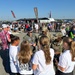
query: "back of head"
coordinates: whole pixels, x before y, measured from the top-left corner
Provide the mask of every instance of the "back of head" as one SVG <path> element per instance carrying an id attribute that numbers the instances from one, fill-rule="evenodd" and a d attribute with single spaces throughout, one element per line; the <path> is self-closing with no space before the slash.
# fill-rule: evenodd
<path id="1" fill-rule="evenodd" d="M 47 36 L 42 36 L 39 41 L 41 46 L 42 51 L 43 51 L 45 56 L 46 64 L 50 64 L 51 58 L 50 53 L 49 40 Z"/>
<path id="2" fill-rule="evenodd" d="M 25 51 L 30 49 L 30 46 L 28 41 L 22 41 L 21 45 L 20 46 L 20 51 Z"/>
<path id="3" fill-rule="evenodd" d="M 33 28 L 29 27 L 27 29 L 28 32 L 32 31 L 32 29 Z"/>
<path id="4" fill-rule="evenodd" d="M 29 41 L 23 41 L 20 46 L 20 50 L 18 56 L 18 58 L 19 62 L 20 62 L 25 64 L 29 62 L 32 54 L 32 49 L 31 51 L 30 46 L 28 42 Z"/>
<path id="5" fill-rule="evenodd" d="M 49 40 L 47 36 L 41 36 L 39 42 L 40 40 L 40 45 L 49 45 Z"/>
<path id="6" fill-rule="evenodd" d="M 10 34 L 11 42 L 11 44 L 15 42 L 14 41 L 21 39 L 19 37 L 12 34 Z"/>
<path id="7" fill-rule="evenodd" d="M 59 33 L 58 32 L 57 37 L 58 42 L 63 40 L 61 39 L 63 38 L 61 33 Z"/>

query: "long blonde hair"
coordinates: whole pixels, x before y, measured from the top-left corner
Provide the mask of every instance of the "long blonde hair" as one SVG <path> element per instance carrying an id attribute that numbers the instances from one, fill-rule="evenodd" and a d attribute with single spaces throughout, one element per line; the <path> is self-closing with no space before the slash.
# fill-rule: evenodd
<path id="1" fill-rule="evenodd" d="M 21 44 L 19 53 L 18 54 L 18 59 L 20 63 L 24 63 L 25 64 L 29 62 L 31 58 L 32 52 L 31 48 L 30 50 L 30 46 L 28 42 L 29 41 L 23 41 Z"/>
<path id="2" fill-rule="evenodd" d="M 71 43 L 71 51 L 72 57 L 72 61 L 75 61 L 75 41 L 74 41 L 72 42 Z"/>
<path id="3" fill-rule="evenodd" d="M 40 37 L 39 43 L 40 41 L 41 48 L 43 51 L 45 56 L 46 62 L 46 64 L 50 64 L 51 59 L 50 52 L 50 45 L 49 47 L 50 43 L 49 45 L 49 40 L 47 36 L 44 36 Z"/>

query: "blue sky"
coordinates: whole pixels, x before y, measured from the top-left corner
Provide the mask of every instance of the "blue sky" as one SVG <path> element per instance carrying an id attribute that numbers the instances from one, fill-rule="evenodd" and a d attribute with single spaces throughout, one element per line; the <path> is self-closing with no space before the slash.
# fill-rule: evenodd
<path id="1" fill-rule="evenodd" d="M 75 17 L 75 0 L 0 0 L 0 20 L 16 20 L 12 17 L 11 10 L 14 11 L 15 15 L 16 15 L 16 19 L 25 18 L 35 18 L 34 9 L 34 7 L 37 7 L 38 9 L 38 17 L 48 17 L 51 10 L 52 17 L 56 19 L 66 18 L 65 19 L 67 18 L 72 19 L 74 19 Z"/>

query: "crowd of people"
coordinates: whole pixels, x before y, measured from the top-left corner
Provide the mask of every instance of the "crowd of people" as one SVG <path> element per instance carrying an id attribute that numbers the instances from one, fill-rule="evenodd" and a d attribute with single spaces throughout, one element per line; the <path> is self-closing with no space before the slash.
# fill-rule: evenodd
<path id="1" fill-rule="evenodd" d="M 34 34 L 33 27 L 31 25 L 25 26 L 27 27 L 23 30 L 25 30 L 26 34 L 23 38 L 21 44 L 20 43 L 20 37 L 19 37 L 15 35 L 11 34 L 10 30 L 10 26 L 5 24 L 2 24 L 2 31 L 0 33 L 0 37 L 2 44 L 1 42 L 2 51 L 6 53 L 6 57 L 9 62 L 10 63 L 6 62 L 5 66 L 7 66 L 9 71 L 11 74 L 12 75 L 73 75 L 73 72 L 75 64 L 75 26 L 67 25 L 62 24 L 59 28 L 61 32 L 61 33 L 57 34 L 59 35 L 53 34 L 53 35 L 50 33 L 51 29 L 49 29 L 49 27 L 52 28 L 52 25 L 50 24 L 47 25 L 43 24 L 42 27 L 40 25 L 40 31 L 39 29 L 39 25 L 37 24 L 36 23 L 34 29 L 36 33 Z M 38 33 L 38 36 L 34 35 L 37 33 Z M 36 30 L 35 28 L 36 26 Z"/>

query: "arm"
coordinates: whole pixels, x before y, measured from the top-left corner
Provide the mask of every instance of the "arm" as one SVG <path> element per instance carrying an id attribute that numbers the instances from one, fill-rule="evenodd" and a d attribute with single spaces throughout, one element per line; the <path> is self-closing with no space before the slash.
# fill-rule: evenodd
<path id="1" fill-rule="evenodd" d="M 60 69 L 62 72 L 65 71 L 66 68 L 64 68 L 58 65 L 58 61 L 56 59 L 56 64 L 59 70 Z"/>
<path id="2" fill-rule="evenodd" d="M 7 37 L 7 41 L 10 42 L 11 42 L 10 35 L 11 34 L 7 34 L 6 37 Z"/>
<path id="3" fill-rule="evenodd" d="M 60 66 L 57 67 L 63 72 L 67 69 Z"/>
<path id="4" fill-rule="evenodd" d="M 66 69 L 66 65 L 67 65 L 65 58 L 62 56 L 60 56 L 59 60 L 59 64 L 57 60 L 56 59 L 56 64 L 59 70 L 61 70 L 63 73 Z"/>
<path id="5" fill-rule="evenodd" d="M 36 53 L 35 53 L 34 57 L 32 61 L 32 65 L 33 63 L 32 68 L 34 70 L 36 70 L 38 67 L 38 57 Z"/>
<path id="6" fill-rule="evenodd" d="M 33 64 L 32 67 L 33 70 L 36 70 L 37 69 L 37 65 L 35 64 Z"/>

